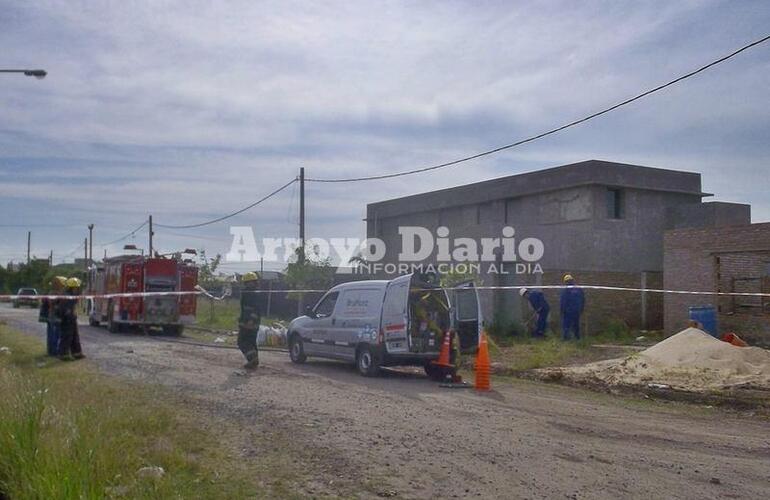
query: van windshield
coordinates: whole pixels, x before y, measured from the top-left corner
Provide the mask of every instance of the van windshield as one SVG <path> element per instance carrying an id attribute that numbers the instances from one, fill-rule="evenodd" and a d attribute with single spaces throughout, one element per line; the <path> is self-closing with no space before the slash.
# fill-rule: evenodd
<path id="1" fill-rule="evenodd" d="M 429 290 L 417 288 L 410 289 L 409 309 L 411 345 L 412 352 L 430 352 L 439 350 L 443 336 L 450 326 L 449 306 L 446 294 L 442 289 Z"/>

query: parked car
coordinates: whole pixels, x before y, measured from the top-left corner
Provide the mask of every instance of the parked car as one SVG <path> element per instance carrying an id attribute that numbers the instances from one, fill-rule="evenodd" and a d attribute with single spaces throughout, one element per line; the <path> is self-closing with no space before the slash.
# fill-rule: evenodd
<path id="1" fill-rule="evenodd" d="M 39 294 L 35 288 L 20 288 L 15 295 L 20 296 L 12 300 L 13 308 L 18 308 L 24 305 L 25 306 L 32 307 L 34 308 L 40 306 L 38 301 L 35 297 Z"/>
<path id="2" fill-rule="evenodd" d="M 359 281 L 338 285 L 329 290 L 314 307 L 309 307 L 306 314 L 293 320 L 288 327 L 288 341 L 291 360 L 296 363 L 304 363 L 308 357 L 330 358 L 354 362 L 362 376 L 374 376 L 382 366 L 423 366 L 430 377 L 436 375 L 436 369 L 430 362 L 438 358 L 444 334 L 452 329 L 458 332 L 462 351 L 476 351 L 482 322 L 477 292 L 472 283 L 465 283 L 448 291 L 429 281 L 422 275 L 414 273 L 389 280 Z"/>

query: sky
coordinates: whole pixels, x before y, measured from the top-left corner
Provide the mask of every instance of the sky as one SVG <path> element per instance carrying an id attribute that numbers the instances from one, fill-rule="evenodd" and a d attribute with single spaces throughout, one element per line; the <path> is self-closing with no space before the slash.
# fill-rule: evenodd
<path id="1" fill-rule="evenodd" d="M 147 228 L 115 244 L 106 244 L 127 234 L 151 215 L 157 224 L 182 225 L 208 220 L 244 207 L 297 176 L 300 166 L 314 178 L 370 175 L 430 166 L 500 146 L 579 118 L 676 77 L 770 33 L 770 4 L 766 1 L 525 2 L 483 1 L 400 2 L 108 1 L 101 2 L 53 1 L 19 2 L 0 0 L 0 68 L 43 68 L 50 74 L 42 80 L 16 75 L 0 75 L 0 262 L 25 259 L 27 231 L 32 231 L 32 254 L 43 258 L 52 250 L 56 263 L 80 257 L 87 224 L 94 223 L 94 256 L 115 255 L 125 242 L 147 248 Z M 588 123 L 517 148 L 435 172 L 352 185 L 307 184 L 307 237 L 364 237 L 366 203 L 594 158 L 702 173 L 704 190 L 715 194 L 714 200 L 751 203 L 753 222 L 770 221 L 770 43 L 765 43 L 685 82 Z M 296 184 L 261 205 L 227 221 L 195 229 L 156 229 L 155 246 L 163 252 L 193 247 L 226 254 L 231 245 L 230 225 L 252 226 L 256 237 L 296 237 L 298 214 Z"/>

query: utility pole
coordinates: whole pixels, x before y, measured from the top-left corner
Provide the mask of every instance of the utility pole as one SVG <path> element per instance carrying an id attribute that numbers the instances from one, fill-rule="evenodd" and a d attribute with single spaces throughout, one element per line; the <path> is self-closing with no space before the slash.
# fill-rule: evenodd
<path id="1" fill-rule="evenodd" d="M 149 257 L 152 258 L 153 254 L 153 224 L 152 215 L 150 215 L 149 218 Z"/>
<path id="2" fill-rule="evenodd" d="M 49 255 L 49 267 L 53 267 L 53 251 L 51 248 Z"/>
<path id="3" fill-rule="evenodd" d="M 84 238 L 84 266 L 87 271 L 88 269 L 88 237 Z"/>
<path id="4" fill-rule="evenodd" d="M 88 257 L 89 265 L 93 265 L 93 232 L 94 224 L 92 223 L 88 225 L 89 233 L 89 248 L 88 253 L 89 253 Z"/>
<path id="5" fill-rule="evenodd" d="M 305 184 L 305 168 L 301 166 L 299 179 L 300 183 L 299 210 L 299 232 L 300 246 L 298 250 L 298 257 L 297 261 L 300 266 L 305 265 Z M 298 315 L 304 314 L 304 298 L 303 294 L 299 294 L 298 303 L 297 302 Z"/>
<path id="6" fill-rule="evenodd" d="M 31 261 L 31 255 L 30 257 L 31 251 L 31 231 L 28 231 L 27 246 L 27 265 L 29 265 Z"/>
<path id="7" fill-rule="evenodd" d="M 305 260 L 305 171 L 304 167 L 300 167 L 300 186 L 299 209 L 299 232 L 300 246 L 298 256 L 298 264 L 304 264 Z"/>

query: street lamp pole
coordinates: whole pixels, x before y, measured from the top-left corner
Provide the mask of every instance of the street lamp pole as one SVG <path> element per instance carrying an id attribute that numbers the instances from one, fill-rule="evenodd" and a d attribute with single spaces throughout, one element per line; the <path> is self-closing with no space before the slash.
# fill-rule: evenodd
<path id="1" fill-rule="evenodd" d="M 94 224 L 92 223 L 87 226 L 89 230 L 89 251 L 88 260 L 89 266 L 94 264 L 93 263 L 93 252 L 92 254 L 93 246 L 93 232 Z"/>
<path id="2" fill-rule="evenodd" d="M 40 69 L 0 69 L 0 73 L 21 73 L 27 76 L 32 76 L 38 79 L 43 79 L 47 75 L 47 71 Z"/>

